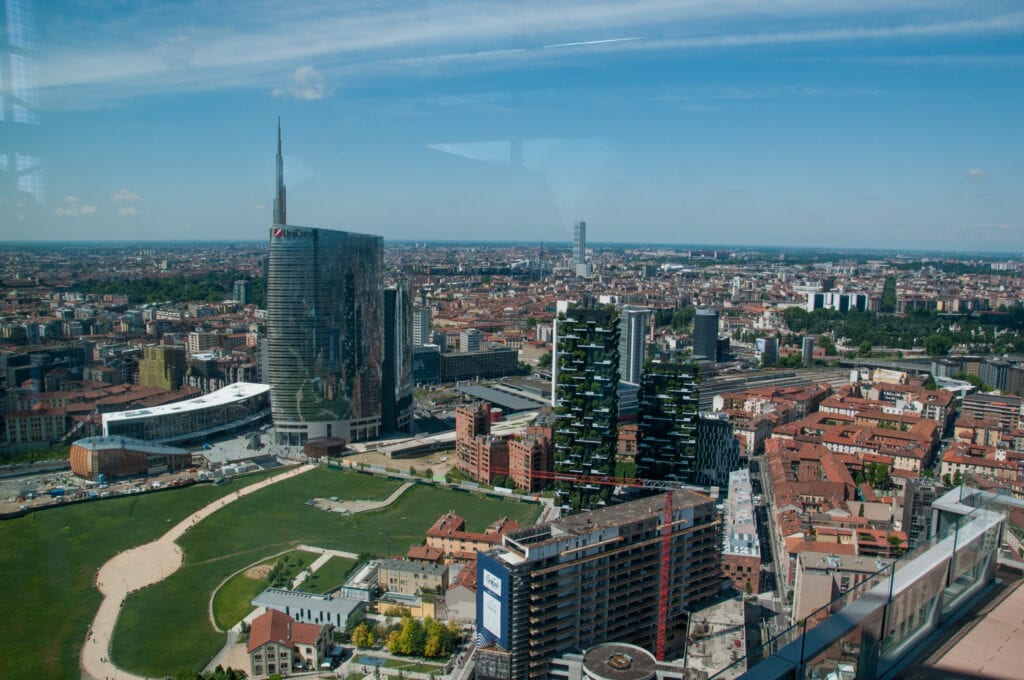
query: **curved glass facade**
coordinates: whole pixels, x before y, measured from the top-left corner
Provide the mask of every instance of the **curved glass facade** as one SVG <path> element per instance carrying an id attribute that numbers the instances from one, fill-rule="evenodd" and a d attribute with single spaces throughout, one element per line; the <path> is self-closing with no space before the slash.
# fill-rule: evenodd
<path id="1" fill-rule="evenodd" d="M 330 436 L 354 440 L 378 436 L 380 428 L 383 346 L 382 237 L 322 229 L 278 226 L 271 229 L 267 291 L 267 365 L 271 387 L 272 415 L 279 442 L 298 444 L 311 437 Z"/>

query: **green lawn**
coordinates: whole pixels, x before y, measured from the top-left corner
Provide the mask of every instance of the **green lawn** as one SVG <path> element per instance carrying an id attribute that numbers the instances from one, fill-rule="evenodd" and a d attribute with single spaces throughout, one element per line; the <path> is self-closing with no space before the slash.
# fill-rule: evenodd
<path id="1" fill-rule="evenodd" d="M 0 620 L 0 634 L 4 651 L 0 655 L 0 678 L 76 678 L 80 676 L 78 657 L 87 630 L 101 599 L 93 581 L 96 570 L 112 556 L 125 549 L 154 540 L 187 515 L 210 502 L 268 475 L 262 473 L 221 486 L 205 484 L 183 489 L 111 499 L 35 512 L 20 518 L 0 522 L 0 598 L 6 613 Z"/>
<path id="2" fill-rule="evenodd" d="M 387 658 L 384 665 L 387 668 L 400 669 L 404 671 L 414 672 L 429 673 L 440 670 L 440 665 L 421 661 L 417 659 L 399 660 L 400 659 Z"/>
<path id="3" fill-rule="evenodd" d="M 269 585 L 268 578 L 252 579 L 242 571 L 231 578 L 215 593 L 213 603 L 213 613 L 218 626 L 224 631 L 233 626 L 245 617 L 252 609 L 251 600 Z M 271 567 L 277 564 L 282 564 L 283 578 L 292 579 L 298 571 L 297 558 L 301 558 L 307 566 L 320 555 L 304 551 L 295 550 L 260 563 Z M 286 568 L 282 560 L 286 555 L 289 559 Z"/>
<path id="4" fill-rule="evenodd" d="M 393 554 L 404 553 L 410 544 L 422 542 L 426 529 L 449 509 L 467 518 L 468 529 L 479 531 L 503 515 L 530 524 L 541 511 L 537 505 L 494 499 L 419 485 L 411 488 L 395 503 L 384 510 L 345 516 L 304 505 L 308 498 L 338 496 L 344 499 L 384 499 L 399 483 L 347 471 L 318 469 L 240 499 L 192 529 L 180 542 L 185 554 L 185 566 L 166 580 L 127 598 L 114 635 L 111 657 L 117 665 L 135 673 L 159 677 L 187 664 L 199 670 L 218 650 L 225 639 L 208 624 L 207 603 L 212 591 L 225 576 L 265 556 L 302 543 L 354 552 L 384 554 L 389 546 Z"/>
<path id="5" fill-rule="evenodd" d="M 312 593 L 324 593 L 342 586 L 351 571 L 357 564 L 356 560 L 335 556 L 331 558 L 302 583 L 301 590 Z"/>

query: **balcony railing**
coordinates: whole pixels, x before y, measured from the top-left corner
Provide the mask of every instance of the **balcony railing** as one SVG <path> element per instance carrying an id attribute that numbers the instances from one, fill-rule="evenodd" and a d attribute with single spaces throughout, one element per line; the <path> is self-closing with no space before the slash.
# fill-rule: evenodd
<path id="1" fill-rule="evenodd" d="M 884 679 L 898 672 L 921 641 L 956 614 L 994 579 L 998 548 L 1009 506 L 1024 507 L 1023 503 L 1009 497 L 958 487 L 933 503 L 933 526 L 938 527 L 935 537 L 895 560 L 883 560 L 877 572 L 787 629 L 748 650 L 748 654 L 710 678 L 733 677 L 750 662 L 757 663 L 739 677 L 745 680 L 788 680 L 848 677 Z"/>

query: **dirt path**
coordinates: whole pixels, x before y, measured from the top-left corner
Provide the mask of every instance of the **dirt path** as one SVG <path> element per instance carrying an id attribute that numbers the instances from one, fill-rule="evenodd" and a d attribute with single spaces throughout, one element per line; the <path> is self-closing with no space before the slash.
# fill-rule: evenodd
<path id="1" fill-rule="evenodd" d="M 120 609 L 129 593 L 158 582 L 174 573 L 182 565 L 183 557 L 180 547 L 175 542 L 192 526 L 234 501 L 268 486 L 311 470 L 316 466 L 303 465 L 295 469 L 255 483 L 215 501 L 188 516 L 155 541 L 122 552 L 112 558 L 98 570 L 97 586 L 104 598 L 93 620 L 80 656 L 80 664 L 84 677 L 100 680 L 110 677 L 127 680 L 141 680 L 141 676 L 137 676 L 116 668 L 109 659 L 111 638 Z"/>

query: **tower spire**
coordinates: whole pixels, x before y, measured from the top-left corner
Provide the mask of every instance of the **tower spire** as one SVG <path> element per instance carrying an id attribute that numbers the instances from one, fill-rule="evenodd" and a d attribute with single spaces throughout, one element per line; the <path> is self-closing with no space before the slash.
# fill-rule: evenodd
<path id="1" fill-rule="evenodd" d="M 273 217 L 273 225 L 283 225 L 287 224 L 286 209 L 286 188 L 284 182 L 281 131 L 281 121 L 279 116 L 278 121 L 277 150 L 276 163 L 276 195 L 274 200 Z"/>

